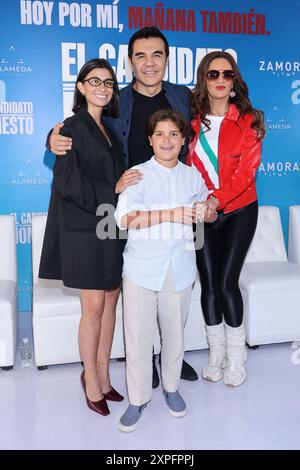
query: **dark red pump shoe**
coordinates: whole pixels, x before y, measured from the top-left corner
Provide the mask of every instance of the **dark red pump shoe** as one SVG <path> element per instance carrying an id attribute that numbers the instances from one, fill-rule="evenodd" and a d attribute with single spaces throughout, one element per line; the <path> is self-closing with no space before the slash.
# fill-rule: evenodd
<path id="1" fill-rule="evenodd" d="M 120 402 L 125 398 L 120 394 L 113 388 L 108 392 L 104 394 L 105 399 L 108 400 L 116 402 Z"/>
<path id="2" fill-rule="evenodd" d="M 84 369 L 81 374 L 81 381 L 83 389 L 85 394 L 87 405 L 90 409 L 104 416 L 105 416 L 111 413 L 107 405 L 106 399 L 105 397 L 102 399 L 96 402 L 91 401 L 88 397 L 86 391 L 86 384 L 84 374 Z"/>

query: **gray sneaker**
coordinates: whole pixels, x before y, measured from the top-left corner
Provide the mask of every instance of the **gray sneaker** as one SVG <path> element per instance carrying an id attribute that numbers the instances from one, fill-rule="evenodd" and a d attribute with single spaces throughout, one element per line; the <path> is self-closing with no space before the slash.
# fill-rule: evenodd
<path id="1" fill-rule="evenodd" d="M 163 390 L 164 397 L 169 408 L 169 411 L 172 416 L 177 418 L 185 416 L 187 413 L 187 409 L 186 404 L 182 397 L 181 396 L 178 391 L 174 392 L 167 392 Z"/>
<path id="2" fill-rule="evenodd" d="M 132 405 L 130 404 L 124 413 L 121 417 L 118 424 L 118 429 L 123 432 L 130 432 L 134 431 L 137 427 L 138 426 L 138 422 L 144 411 L 147 405 L 146 402 L 145 404 L 138 406 Z"/>

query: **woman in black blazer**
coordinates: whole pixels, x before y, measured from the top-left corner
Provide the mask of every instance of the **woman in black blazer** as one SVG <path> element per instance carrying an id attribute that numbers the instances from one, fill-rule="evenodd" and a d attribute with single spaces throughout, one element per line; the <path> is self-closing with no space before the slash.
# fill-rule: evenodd
<path id="1" fill-rule="evenodd" d="M 113 216 L 118 194 L 130 184 L 135 184 L 139 176 L 134 170 L 126 171 L 121 150 L 115 136 L 103 126 L 101 120 L 102 112 L 115 118 L 119 113 L 119 92 L 115 74 L 109 63 L 103 59 L 93 59 L 86 63 L 80 71 L 77 79 L 73 110 L 75 114 L 66 120 L 61 132 L 72 139 L 72 147 L 64 157 L 57 157 L 54 169 L 54 176 L 50 203 L 40 265 L 39 278 L 61 279 L 65 286 L 80 289 L 82 312 L 79 329 L 79 346 L 84 365 L 81 379 L 89 408 L 103 415 L 110 414 L 105 400 L 120 401 L 124 398 L 111 386 L 108 369 L 115 323 L 115 308 L 120 289 L 122 265 L 122 241 L 118 237 Z M 97 225 L 104 216 L 96 215 L 97 207 L 106 204 L 109 212 L 110 228 L 115 235 L 108 238 L 98 238 L 96 231 Z"/>

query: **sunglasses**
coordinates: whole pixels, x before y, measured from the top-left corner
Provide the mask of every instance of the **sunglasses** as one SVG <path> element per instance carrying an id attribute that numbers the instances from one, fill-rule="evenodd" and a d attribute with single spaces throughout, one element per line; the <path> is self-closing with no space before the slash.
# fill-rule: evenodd
<path id="1" fill-rule="evenodd" d="M 115 82 L 113 79 L 109 79 L 101 80 L 100 78 L 96 77 L 91 77 L 91 78 L 83 80 L 83 83 L 88 82 L 91 86 L 96 87 L 97 87 L 101 86 L 102 82 L 107 88 L 112 88 L 115 86 Z"/>
<path id="2" fill-rule="evenodd" d="M 208 80 L 217 80 L 219 77 L 222 72 L 222 74 L 224 79 L 228 81 L 232 80 L 235 78 L 235 74 L 234 71 L 230 70 L 209 70 L 206 75 Z"/>

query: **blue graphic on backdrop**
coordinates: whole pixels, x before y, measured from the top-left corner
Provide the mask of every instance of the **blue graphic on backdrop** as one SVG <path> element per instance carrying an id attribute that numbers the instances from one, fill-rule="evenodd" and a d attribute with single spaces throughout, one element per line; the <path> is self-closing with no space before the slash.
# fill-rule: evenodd
<path id="1" fill-rule="evenodd" d="M 185 0 L 166 0 L 162 3 L 150 0 L 106 0 L 106 4 L 100 1 L 45 1 L 13 0 L 1 3 L 0 88 L 0 152 L 2 163 L 0 178 L 0 210 L 2 214 L 11 213 L 15 215 L 17 228 L 20 310 L 31 310 L 31 222 L 33 213 L 47 213 L 54 158 L 45 149 L 46 135 L 54 124 L 70 115 L 77 72 L 86 60 L 99 56 L 107 58 L 115 69 L 120 87 L 126 86 L 133 77 L 127 62 L 127 47 L 130 36 L 141 27 L 156 24 L 167 36 L 170 46 L 170 55 L 166 78 L 172 82 L 194 88 L 197 66 L 204 55 L 214 49 L 226 50 L 234 56 L 249 87 L 251 99 L 254 105 L 265 112 L 267 135 L 263 147 L 263 155 L 257 178 L 257 184 L 260 204 L 276 205 L 280 207 L 284 229 L 287 235 L 288 206 L 300 203 L 300 163 L 298 150 L 300 146 L 300 70 L 298 44 L 298 26 L 300 7 L 299 0 L 290 0 L 287 9 L 282 1 L 263 2 L 258 0 L 238 2 L 234 0 Z"/>
<path id="2" fill-rule="evenodd" d="M 0 80 L 0 102 L 2 102 L 6 101 L 6 89 L 5 82 L 2 80 Z"/>

